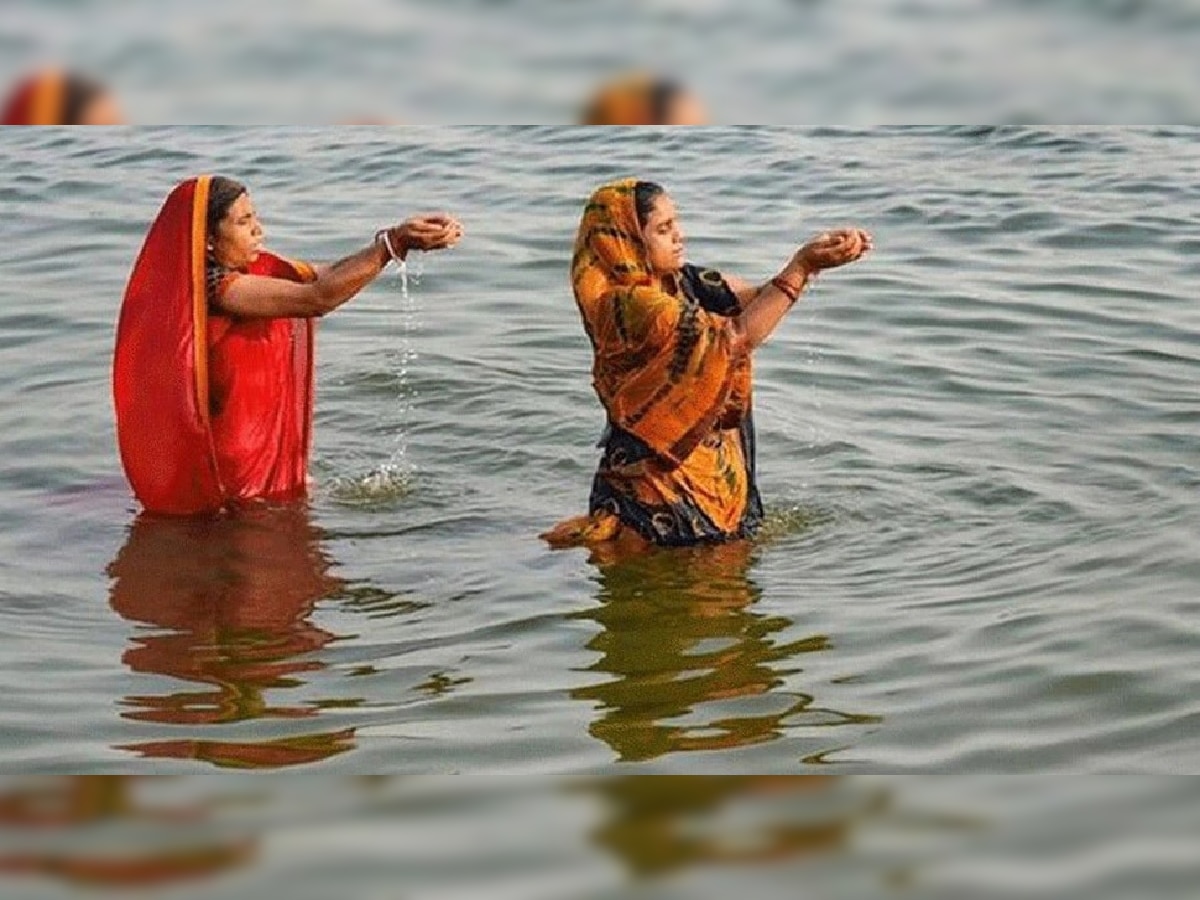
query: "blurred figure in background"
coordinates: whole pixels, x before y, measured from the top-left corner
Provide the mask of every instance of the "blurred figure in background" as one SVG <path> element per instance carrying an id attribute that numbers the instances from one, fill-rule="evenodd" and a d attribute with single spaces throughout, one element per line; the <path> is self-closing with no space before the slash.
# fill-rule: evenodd
<path id="1" fill-rule="evenodd" d="M 636 73 L 622 76 L 601 86 L 583 112 L 582 125 L 708 125 L 708 116 L 698 98 L 674 80 L 643 73 Z"/>
<path id="2" fill-rule="evenodd" d="M 111 91 L 100 82 L 89 76 L 74 72 L 55 69 L 47 69 L 32 74 L 21 80 L 5 102 L 2 120 L 3 125 L 79 125 L 106 126 L 127 124 L 123 114 Z"/>

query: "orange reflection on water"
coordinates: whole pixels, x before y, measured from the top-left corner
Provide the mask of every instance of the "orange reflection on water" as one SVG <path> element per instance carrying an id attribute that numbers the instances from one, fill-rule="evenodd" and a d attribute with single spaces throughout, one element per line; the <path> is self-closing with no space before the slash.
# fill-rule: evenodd
<path id="1" fill-rule="evenodd" d="M 272 701 L 268 692 L 298 690 L 306 685 L 303 676 L 326 668 L 315 654 L 336 638 L 309 619 L 317 602 L 341 591 L 345 582 L 329 574 L 332 563 L 321 547 L 321 533 L 312 524 L 304 506 L 260 506 L 214 519 L 167 519 L 142 516 L 134 522 L 127 542 L 108 569 L 113 581 L 110 599 L 113 609 L 127 620 L 153 626 L 136 634 L 122 661 L 133 671 L 203 685 L 208 689 L 129 696 L 123 718 L 191 729 L 185 736 L 119 747 L 149 757 L 205 760 L 221 767 L 272 768 L 316 762 L 354 748 L 354 729 L 259 738 L 214 740 L 194 729 L 268 720 L 300 720 L 318 717 L 321 704 Z"/>
<path id="2" fill-rule="evenodd" d="M 612 678 L 571 692 L 573 698 L 596 702 L 599 713 L 589 733 L 611 746 L 621 761 L 646 761 L 677 752 L 730 750 L 782 738 L 790 726 L 826 726 L 874 722 L 876 717 L 843 713 L 817 706 L 814 696 L 787 689 L 787 677 L 798 673 L 797 658 L 829 649 L 829 637 L 820 634 L 781 643 L 777 636 L 792 626 L 790 618 L 760 614 L 752 609 L 761 592 L 748 575 L 755 545 L 744 541 L 702 548 L 637 553 L 618 558 L 594 554 L 591 561 L 598 571 L 600 607 L 577 615 L 597 622 L 603 629 L 586 645 L 601 657 L 589 670 Z"/>
<path id="3" fill-rule="evenodd" d="M 603 824 L 592 834 L 595 844 L 616 856 L 638 877 L 660 877 L 699 865 L 759 864 L 839 854 L 847 849 L 856 825 L 885 811 L 890 802 L 887 792 L 864 791 L 844 776 L 636 776 L 597 780 L 584 787 L 604 799 L 608 814 Z"/>

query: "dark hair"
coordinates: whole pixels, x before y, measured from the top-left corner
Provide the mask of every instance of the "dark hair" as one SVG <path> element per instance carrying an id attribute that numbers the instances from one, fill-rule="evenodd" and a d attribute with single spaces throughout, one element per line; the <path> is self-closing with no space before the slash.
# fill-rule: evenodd
<path id="1" fill-rule="evenodd" d="M 206 222 L 207 233 L 211 238 L 216 236 L 220 222 L 224 219 L 230 208 L 237 199 L 248 192 L 246 187 L 241 183 L 233 179 L 222 176 L 213 176 L 210 183 Z"/>
<path id="2" fill-rule="evenodd" d="M 84 74 L 69 72 L 64 76 L 62 102 L 62 122 L 67 125 L 80 125 L 88 106 L 96 100 L 108 93 L 107 88 L 97 80 Z"/>
<path id="3" fill-rule="evenodd" d="M 650 87 L 649 94 L 651 117 L 653 122 L 657 124 L 667 124 L 673 107 L 677 100 L 683 93 L 682 85 L 677 81 L 667 78 L 657 78 Z"/>
<path id="4" fill-rule="evenodd" d="M 664 187 L 656 183 L 647 181 L 638 181 L 635 185 L 634 191 L 636 212 L 639 226 L 644 229 L 657 199 L 665 193 Z"/>

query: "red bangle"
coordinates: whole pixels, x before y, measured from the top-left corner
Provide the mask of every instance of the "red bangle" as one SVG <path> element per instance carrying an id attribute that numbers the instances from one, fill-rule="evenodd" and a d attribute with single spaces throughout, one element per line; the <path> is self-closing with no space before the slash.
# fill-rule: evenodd
<path id="1" fill-rule="evenodd" d="M 790 282 L 782 276 L 777 276 L 771 280 L 770 284 L 786 296 L 792 304 L 798 301 L 802 288 L 802 284 L 797 284 Z"/>

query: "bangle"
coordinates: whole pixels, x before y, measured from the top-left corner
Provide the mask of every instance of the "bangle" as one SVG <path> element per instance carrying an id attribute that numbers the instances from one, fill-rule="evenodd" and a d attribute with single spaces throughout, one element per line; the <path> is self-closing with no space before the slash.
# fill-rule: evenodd
<path id="1" fill-rule="evenodd" d="M 787 279 L 784 276 L 780 275 L 772 279 L 770 284 L 786 296 L 792 304 L 797 302 L 802 291 L 804 282 L 798 284 Z"/>
<path id="2" fill-rule="evenodd" d="M 388 229 L 382 229 L 375 234 L 375 244 L 382 243 L 388 254 L 391 260 L 399 265 L 404 262 L 404 258 L 398 255 L 393 247 Z M 383 264 L 386 268 L 387 261 Z"/>

